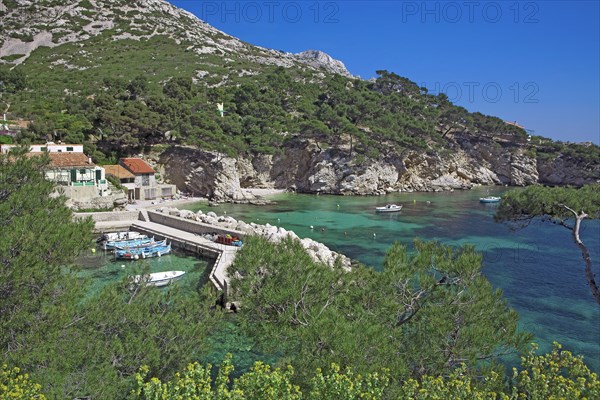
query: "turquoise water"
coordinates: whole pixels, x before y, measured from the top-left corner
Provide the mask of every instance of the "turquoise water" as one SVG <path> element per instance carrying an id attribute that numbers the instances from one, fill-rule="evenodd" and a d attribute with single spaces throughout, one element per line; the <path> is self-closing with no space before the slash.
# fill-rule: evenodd
<path id="1" fill-rule="evenodd" d="M 493 285 L 502 289 L 511 306 L 519 312 L 522 328 L 533 333 L 543 352 L 549 350 L 553 341 L 561 342 L 566 349 L 585 356 L 587 364 L 596 371 L 600 371 L 600 309 L 593 300 L 585 279 L 583 260 L 570 235 L 570 231 L 555 225 L 535 221 L 526 228 L 514 231 L 504 224 L 494 223 L 493 216 L 497 205 L 478 203 L 478 197 L 502 194 L 503 188 L 480 188 L 469 191 L 458 191 L 447 193 L 396 194 L 378 197 L 351 197 L 286 194 L 275 197 L 277 204 L 261 206 L 226 204 L 208 208 L 205 202 L 184 207 L 191 210 L 213 211 L 220 215 L 226 214 L 246 222 L 267 223 L 295 231 L 301 237 L 309 237 L 376 269 L 380 270 L 385 252 L 392 242 L 397 241 L 410 246 L 415 237 L 453 245 L 472 244 L 484 254 L 484 272 Z M 597 275 L 600 262 L 600 221 L 585 221 L 582 230 L 582 239 L 589 246 Z M 376 214 L 374 208 L 388 203 L 398 203 L 404 206 L 400 213 Z"/>
<path id="2" fill-rule="evenodd" d="M 150 273 L 176 270 L 187 271 L 176 283 L 186 290 L 195 290 L 207 280 L 207 270 L 209 263 L 194 256 L 178 252 L 158 257 L 135 261 L 123 260 L 115 260 L 113 255 L 107 251 L 99 250 L 94 253 L 90 252 L 80 258 L 77 263 L 81 268 L 79 275 L 90 279 L 90 296 L 98 292 L 105 286 L 110 283 L 123 280 L 132 275 L 140 274 L 146 267 Z"/>
<path id="3" fill-rule="evenodd" d="M 198 289 L 208 282 L 208 273 L 212 263 L 206 260 L 198 258 L 194 255 L 176 250 L 171 254 L 160 257 L 134 261 L 115 260 L 113 255 L 106 251 L 98 250 L 94 253 L 89 251 L 78 259 L 77 263 L 80 268 L 78 272 L 79 276 L 88 278 L 90 283 L 89 298 L 97 293 L 108 284 L 125 280 L 130 276 L 141 273 L 147 267 L 149 272 L 160 272 L 174 270 L 183 270 L 187 273 L 175 283 L 184 291 L 189 293 Z M 235 314 L 224 314 L 224 318 L 216 329 L 207 339 L 210 350 L 204 357 L 198 360 L 202 363 L 210 363 L 214 366 L 220 365 L 227 353 L 233 354 L 236 370 L 231 376 L 237 376 L 249 370 L 252 365 L 258 360 L 274 363 L 277 357 L 260 352 L 252 339 L 244 335 L 240 329 L 235 325 Z"/>

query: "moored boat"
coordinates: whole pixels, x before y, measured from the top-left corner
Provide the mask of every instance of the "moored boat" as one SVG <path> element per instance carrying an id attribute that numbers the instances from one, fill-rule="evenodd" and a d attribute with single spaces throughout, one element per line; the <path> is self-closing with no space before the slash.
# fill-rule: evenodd
<path id="1" fill-rule="evenodd" d="M 133 283 L 138 283 L 145 282 L 147 286 L 153 286 L 160 287 L 165 286 L 181 278 L 185 273 L 185 271 L 168 271 L 164 272 L 160 272 L 134 276 L 132 280 Z"/>
<path id="2" fill-rule="evenodd" d="M 116 250 L 126 250 L 134 248 L 152 247 L 155 246 L 166 246 L 167 244 L 167 239 L 163 239 L 165 240 L 159 241 L 157 242 L 153 240 L 149 242 L 131 246 L 114 246 L 115 251 Z"/>
<path id="3" fill-rule="evenodd" d="M 127 231 L 125 232 L 114 232 L 104 233 L 97 241 L 98 243 L 105 242 L 112 242 L 128 240 L 141 239 L 147 236 L 138 232 L 132 231 Z"/>
<path id="4" fill-rule="evenodd" d="M 154 238 L 150 238 L 144 234 L 142 237 L 135 239 L 116 241 L 107 241 L 103 243 L 102 247 L 106 250 L 106 249 L 127 248 L 139 247 L 154 242 Z"/>
<path id="5" fill-rule="evenodd" d="M 399 212 L 402 208 L 402 205 L 390 204 L 385 205 L 387 206 L 377 207 L 376 206 L 375 211 L 378 213 Z"/>
<path id="6" fill-rule="evenodd" d="M 159 245 L 148 247 L 141 247 L 118 250 L 115 251 L 115 258 L 118 259 L 131 260 L 135 260 L 156 257 L 160 257 L 167 254 L 171 253 L 171 244 L 166 245 Z"/>
<path id="7" fill-rule="evenodd" d="M 480 202 L 483 203 L 496 203 L 500 201 L 501 199 L 501 197 L 491 196 L 487 196 L 479 199 Z"/>

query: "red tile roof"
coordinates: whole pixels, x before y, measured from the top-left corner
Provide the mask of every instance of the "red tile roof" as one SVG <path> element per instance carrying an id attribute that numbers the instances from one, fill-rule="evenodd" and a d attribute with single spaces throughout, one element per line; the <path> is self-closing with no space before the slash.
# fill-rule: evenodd
<path id="1" fill-rule="evenodd" d="M 120 161 L 121 165 L 122 165 L 134 174 L 136 175 L 141 174 L 154 174 L 155 172 L 146 162 L 141 159 L 137 158 L 121 158 Z"/>
<path id="2" fill-rule="evenodd" d="M 81 153 L 72 153 L 60 152 L 62 153 L 55 152 L 51 153 L 43 152 L 30 152 L 29 155 L 32 156 L 40 156 L 45 154 L 49 156 L 50 160 L 50 166 L 58 168 L 78 168 L 82 167 L 87 168 L 96 166 L 89 159 L 85 154 Z"/>
<path id="3" fill-rule="evenodd" d="M 120 165 L 104 165 L 105 172 L 107 176 L 113 176 L 119 179 L 132 178 L 134 178 L 134 174 L 133 174 L 122 166 Z"/>

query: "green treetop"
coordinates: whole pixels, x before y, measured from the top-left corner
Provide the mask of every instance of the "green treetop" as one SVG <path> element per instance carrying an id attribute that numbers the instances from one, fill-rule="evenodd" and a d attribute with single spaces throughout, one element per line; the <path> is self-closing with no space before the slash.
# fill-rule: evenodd
<path id="1" fill-rule="evenodd" d="M 596 302 L 600 305 L 600 291 L 593 272 L 590 252 L 581 239 L 580 234 L 581 223 L 585 219 L 595 219 L 600 218 L 600 184 L 584 185 L 581 189 L 562 187 L 555 187 L 531 186 L 521 190 L 517 189 L 505 193 L 495 216 L 497 221 L 507 221 L 522 225 L 526 225 L 536 218 L 542 218 L 572 231 L 573 240 L 580 250 L 585 264 L 585 275 Z"/>

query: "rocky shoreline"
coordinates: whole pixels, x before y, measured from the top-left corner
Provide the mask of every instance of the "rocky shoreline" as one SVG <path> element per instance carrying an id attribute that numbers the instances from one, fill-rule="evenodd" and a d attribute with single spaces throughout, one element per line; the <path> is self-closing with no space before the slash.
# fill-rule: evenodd
<path id="1" fill-rule="evenodd" d="M 159 207 L 155 211 L 223 228 L 240 231 L 248 235 L 253 235 L 260 236 L 274 243 L 278 243 L 285 239 L 290 239 L 299 241 L 303 247 L 314 261 L 333 267 L 337 261 L 340 263 L 341 267 L 348 271 L 351 267 L 351 259 L 344 255 L 333 251 L 323 244 L 315 241 L 310 238 L 300 238 L 295 232 L 279 227 L 268 224 L 247 223 L 241 220 L 237 220 L 229 216 L 219 216 L 212 211 L 205 213 L 201 211 L 195 212 L 187 210 L 182 210 L 172 207 Z"/>
<path id="2" fill-rule="evenodd" d="M 541 158 L 521 143 L 508 140 L 502 142 L 466 135 L 462 137 L 453 137 L 453 151 L 441 152 L 419 152 L 409 149 L 399 154 L 391 152 L 372 159 L 358 156 L 342 146 L 323 149 L 312 140 L 299 139 L 288 141 L 279 154 L 231 157 L 189 146 L 170 146 L 166 150 L 145 156 L 166 181 L 175 184 L 181 190 L 217 203 L 222 202 L 264 204 L 266 199 L 247 189 L 255 188 L 313 194 L 358 195 L 381 195 L 396 192 L 450 191 L 484 185 L 523 186 L 534 184 L 569 185 L 579 186 L 596 181 L 600 175 L 600 163 L 584 163 L 565 155 L 558 155 L 553 158 Z"/>

